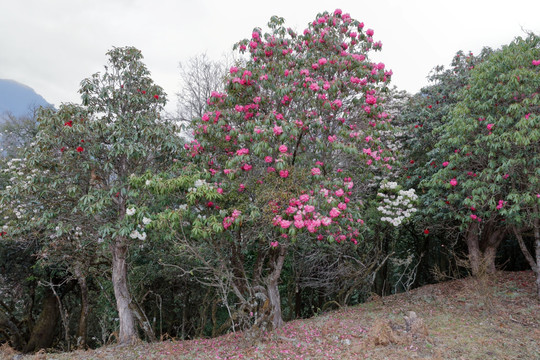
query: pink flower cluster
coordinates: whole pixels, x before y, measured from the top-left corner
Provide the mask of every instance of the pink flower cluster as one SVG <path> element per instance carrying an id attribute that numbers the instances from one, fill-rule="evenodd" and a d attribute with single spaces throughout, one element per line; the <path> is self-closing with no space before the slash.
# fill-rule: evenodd
<path id="1" fill-rule="evenodd" d="M 236 209 L 232 212 L 231 216 L 228 216 L 223 219 L 223 225 L 224 229 L 228 229 L 241 214 L 242 213 L 238 210 Z"/>

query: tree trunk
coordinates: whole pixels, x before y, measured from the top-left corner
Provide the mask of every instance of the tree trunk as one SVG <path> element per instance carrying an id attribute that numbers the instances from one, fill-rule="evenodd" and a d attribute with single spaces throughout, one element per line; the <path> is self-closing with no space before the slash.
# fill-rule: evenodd
<path id="1" fill-rule="evenodd" d="M 527 248 L 524 241 L 521 233 L 521 229 L 513 228 L 514 234 L 515 234 L 523 254 L 536 276 L 536 282 L 538 299 L 540 300 L 540 221 L 538 218 L 533 221 L 534 247 L 535 249 L 535 257 L 533 257 Z"/>
<path id="2" fill-rule="evenodd" d="M 147 341 L 152 342 L 156 342 L 157 340 L 155 333 L 152 326 L 145 313 L 141 306 L 140 306 L 134 302 L 131 302 L 131 307 L 133 314 L 136 318 L 140 327 L 143 331 L 146 337 Z"/>
<path id="3" fill-rule="evenodd" d="M 23 339 L 20 331 L 13 321 L 10 320 L 7 316 L 0 312 L 0 333 L 9 334 L 9 340 L 13 348 L 18 351 L 22 350 L 23 346 Z"/>
<path id="4" fill-rule="evenodd" d="M 81 349 L 85 349 L 87 346 L 87 322 L 89 310 L 88 292 L 88 288 L 86 278 L 82 273 L 81 269 L 79 265 L 76 265 L 74 271 L 74 273 L 77 278 L 78 284 L 80 289 L 81 303 L 81 307 L 78 326 L 77 337 L 77 346 Z"/>
<path id="5" fill-rule="evenodd" d="M 30 339 L 24 349 L 25 353 L 35 352 L 41 349 L 49 348 L 53 343 L 55 331 L 59 316 L 59 311 L 56 298 L 51 290 L 46 290 L 45 293 L 41 312 L 31 332 Z"/>
<path id="6" fill-rule="evenodd" d="M 480 272 L 481 264 L 481 256 L 479 246 L 479 238 L 478 223 L 472 223 L 469 227 L 467 232 L 466 239 L 467 244 L 468 248 L 468 255 L 472 273 L 473 276 L 478 276 Z"/>
<path id="7" fill-rule="evenodd" d="M 540 299 L 540 221 L 537 216 L 533 222 L 534 230 L 534 242 L 535 246 L 536 268 L 536 272 L 535 270 L 536 277 L 537 293 L 539 301 Z M 539 210 L 538 207 L 535 207 L 535 215 L 538 215 Z"/>
<path id="8" fill-rule="evenodd" d="M 134 317 L 132 310 L 130 306 L 131 302 L 131 295 L 129 291 L 127 279 L 127 264 L 126 260 L 127 254 L 127 246 L 122 243 L 124 242 L 120 239 L 111 245 L 112 261 L 112 280 L 119 318 L 119 333 L 118 340 L 119 344 L 129 344 L 139 339 L 136 331 Z"/>
<path id="9" fill-rule="evenodd" d="M 469 260 L 473 277 L 485 274 L 492 274 L 496 272 L 495 260 L 498 247 L 506 233 L 506 229 L 491 229 L 490 225 L 486 225 L 486 228 L 481 234 L 478 223 L 474 222 L 469 227 L 466 237 L 469 255 Z"/>
<path id="10" fill-rule="evenodd" d="M 284 323 L 282 317 L 281 306 L 281 302 L 278 285 L 285 257 L 286 251 L 286 247 L 281 244 L 277 253 L 274 257 L 274 261 L 271 265 L 272 271 L 269 276 L 267 280 L 267 288 L 268 298 L 270 303 L 271 309 L 271 316 L 272 328 L 275 329 L 282 327 Z"/>

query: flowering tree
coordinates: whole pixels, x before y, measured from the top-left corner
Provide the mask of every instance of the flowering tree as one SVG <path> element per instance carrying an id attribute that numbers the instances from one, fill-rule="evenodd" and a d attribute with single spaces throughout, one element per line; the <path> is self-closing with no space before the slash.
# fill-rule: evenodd
<path id="1" fill-rule="evenodd" d="M 429 193 L 436 199 L 433 205 L 448 210 L 466 231 L 466 236 L 473 273 L 477 274 L 484 263 L 488 272 L 495 271 L 494 260 L 497 247 L 503 237 L 513 230 L 517 234 L 526 234 L 528 229 L 538 229 L 538 196 L 539 191 L 538 162 L 540 132 L 538 119 L 540 99 L 539 94 L 540 86 L 539 37 L 532 34 L 525 39 L 517 38 L 510 44 L 495 52 L 472 71 L 470 81 L 461 94 L 461 100 L 450 113 L 449 121 L 436 130 L 441 137 L 434 150 L 447 156 L 439 169 L 426 184 L 430 187 Z"/>
<path id="2" fill-rule="evenodd" d="M 230 270 L 230 286 L 246 320 L 252 325 L 260 325 L 266 322 L 272 327 L 281 327 L 282 321 L 278 284 L 288 248 L 298 241 L 328 241 L 347 246 L 363 241 L 362 201 L 365 197 L 366 179 L 379 168 L 391 169 L 392 154 L 380 139 L 379 132 L 389 128 L 389 115 L 383 111 L 380 92 L 390 79 L 391 71 L 385 70 L 384 64 L 370 62 L 367 56 L 370 51 L 381 49 L 381 43 L 373 41 L 373 29 L 364 30 L 364 24 L 337 10 L 333 13 L 321 13 L 300 35 L 284 27 L 282 18 L 274 17 L 270 20 L 268 34 L 256 27 L 250 39 L 241 40 L 234 48 L 249 56 L 242 65 L 231 67 L 224 93 L 214 92 L 208 100 L 208 111 L 192 122 L 194 141 L 186 146 L 191 156 L 206 167 L 205 185 L 197 187 L 184 175 L 185 186 L 189 186 L 187 208 L 182 211 L 184 225 L 191 215 L 191 235 L 208 242 L 204 249 L 211 249 L 221 272 Z M 186 236 L 182 241 L 186 248 L 196 246 Z M 214 201 L 204 200 L 210 194 L 220 195 Z"/>
<path id="3" fill-rule="evenodd" d="M 393 122 L 395 129 L 396 140 L 394 146 L 400 147 L 400 152 L 403 156 L 402 165 L 399 169 L 400 184 L 417 190 L 419 204 L 434 204 L 433 194 L 426 191 L 424 183 L 442 167 L 446 165 L 447 154 L 440 149 L 434 150 L 436 144 L 440 139 L 440 135 L 433 130 L 442 126 L 451 111 L 460 100 L 460 92 L 468 83 L 473 69 L 493 51 L 485 47 L 479 54 L 459 51 L 453 57 L 449 67 L 439 66 L 434 67 L 428 77 L 429 85 L 423 88 L 405 103 L 398 103 L 397 113 Z M 450 256 L 459 253 L 461 248 L 459 222 L 455 220 L 450 209 L 436 206 L 419 206 L 413 220 L 399 229 L 400 233 L 394 236 L 396 240 L 394 250 L 397 255 L 403 254 L 402 259 L 408 258 L 413 250 L 413 262 L 418 264 L 417 284 L 433 282 L 433 267 L 443 273 L 456 270 L 451 261 L 460 257 Z"/>
<path id="4" fill-rule="evenodd" d="M 27 197 L 25 204 L 34 204 L 32 211 L 25 208 L 20 210 L 11 203 L 3 209 L 9 210 L 6 235 L 16 236 L 22 229 L 21 223 L 39 227 L 38 237 L 47 239 L 48 251 L 43 255 L 61 257 L 70 264 L 71 272 L 88 269 L 89 263 L 75 264 L 85 258 L 81 254 L 97 254 L 100 248 L 112 261 L 112 280 L 119 317 L 119 343 L 126 343 L 138 337 L 135 323 L 137 319 L 149 338 L 153 338 L 152 330 L 142 311 L 133 301 L 128 284 L 127 262 L 130 246 L 146 239 L 145 227 L 149 220 L 145 217 L 144 198 L 130 187 L 129 178 L 170 163 L 180 144 L 174 126 L 160 119 L 160 113 L 165 103 L 165 96 L 161 88 L 153 83 L 144 64 L 139 50 L 128 47 L 108 51 L 109 63 L 103 74 L 98 73 L 81 83 L 82 106 L 63 104 L 58 111 L 44 110 L 39 116 L 39 131 L 33 144 L 27 149 L 24 161 L 25 170 L 20 170 L 18 185 L 6 190 L 2 201 L 14 201 L 24 193 Z M 74 256 L 66 258 L 66 253 Z"/>

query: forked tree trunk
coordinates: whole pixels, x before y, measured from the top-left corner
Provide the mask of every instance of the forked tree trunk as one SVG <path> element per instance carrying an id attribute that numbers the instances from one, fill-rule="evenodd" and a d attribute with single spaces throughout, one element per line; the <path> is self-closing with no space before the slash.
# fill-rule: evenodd
<path id="1" fill-rule="evenodd" d="M 474 222 L 469 227 L 467 231 L 466 238 L 468 249 L 468 254 L 472 275 L 477 276 L 484 274 L 492 274 L 496 272 L 495 260 L 498 247 L 506 233 L 504 229 L 498 229 L 492 230 L 488 228 L 481 233 L 478 223 Z"/>
<path id="2" fill-rule="evenodd" d="M 281 307 L 281 301 L 278 286 L 283 265 L 286 253 L 286 246 L 281 245 L 277 251 L 277 255 L 276 253 L 271 260 L 271 267 L 272 271 L 267 279 L 267 288 L 268 298 L 270 303 L 271 309 L 271 316 L 272 328 L 275 329 L 282 327 L 284 323 L 283 323 Z"/>
<path id="3" fill-rule="evenodd" d="M 118 340 L 119 344 L 128 344 L 132 343 L 138 339 L 138 336 L 135 325 L 134 315 L 130 306 L 131 302 L 131 295 L 129 291 L 127 277 L 127 264 L 126 260 L 127 254 L 127 246 L 123 243 L 122 239 L 118 239 L 111 245 L 112 261 L 112 280 L 119 318 L 119 331 Z"/>

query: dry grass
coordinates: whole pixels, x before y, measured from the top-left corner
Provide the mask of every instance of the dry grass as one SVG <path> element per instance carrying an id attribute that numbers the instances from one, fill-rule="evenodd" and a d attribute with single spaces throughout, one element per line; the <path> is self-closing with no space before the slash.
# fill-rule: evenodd
<path id="1" fill-rule="evenodd" d="M 533 274 L 529 272 L 501 272 L 490 278 L 476 279 L 470 278 L 426 286 L 407 293 L 390 296 L 357 306 L 326 313 L 310 319 L 289 322 L 281 329 L 267 334 L 259 340 L 250 340 L 241 333 L 229 334 L 218 338 L 187 341 L 171 341 L 125 347 L 110 346 L 91 351 L 62 354 L 47 354 L 47 359 L 202 359 L 381 359 L 540 359 L 540 302 L 536 299 Z M 411 320 L 410 310 L 419 315 L 417 320 Z M 23 359 L 33 359 L 29 356 Z"/>

